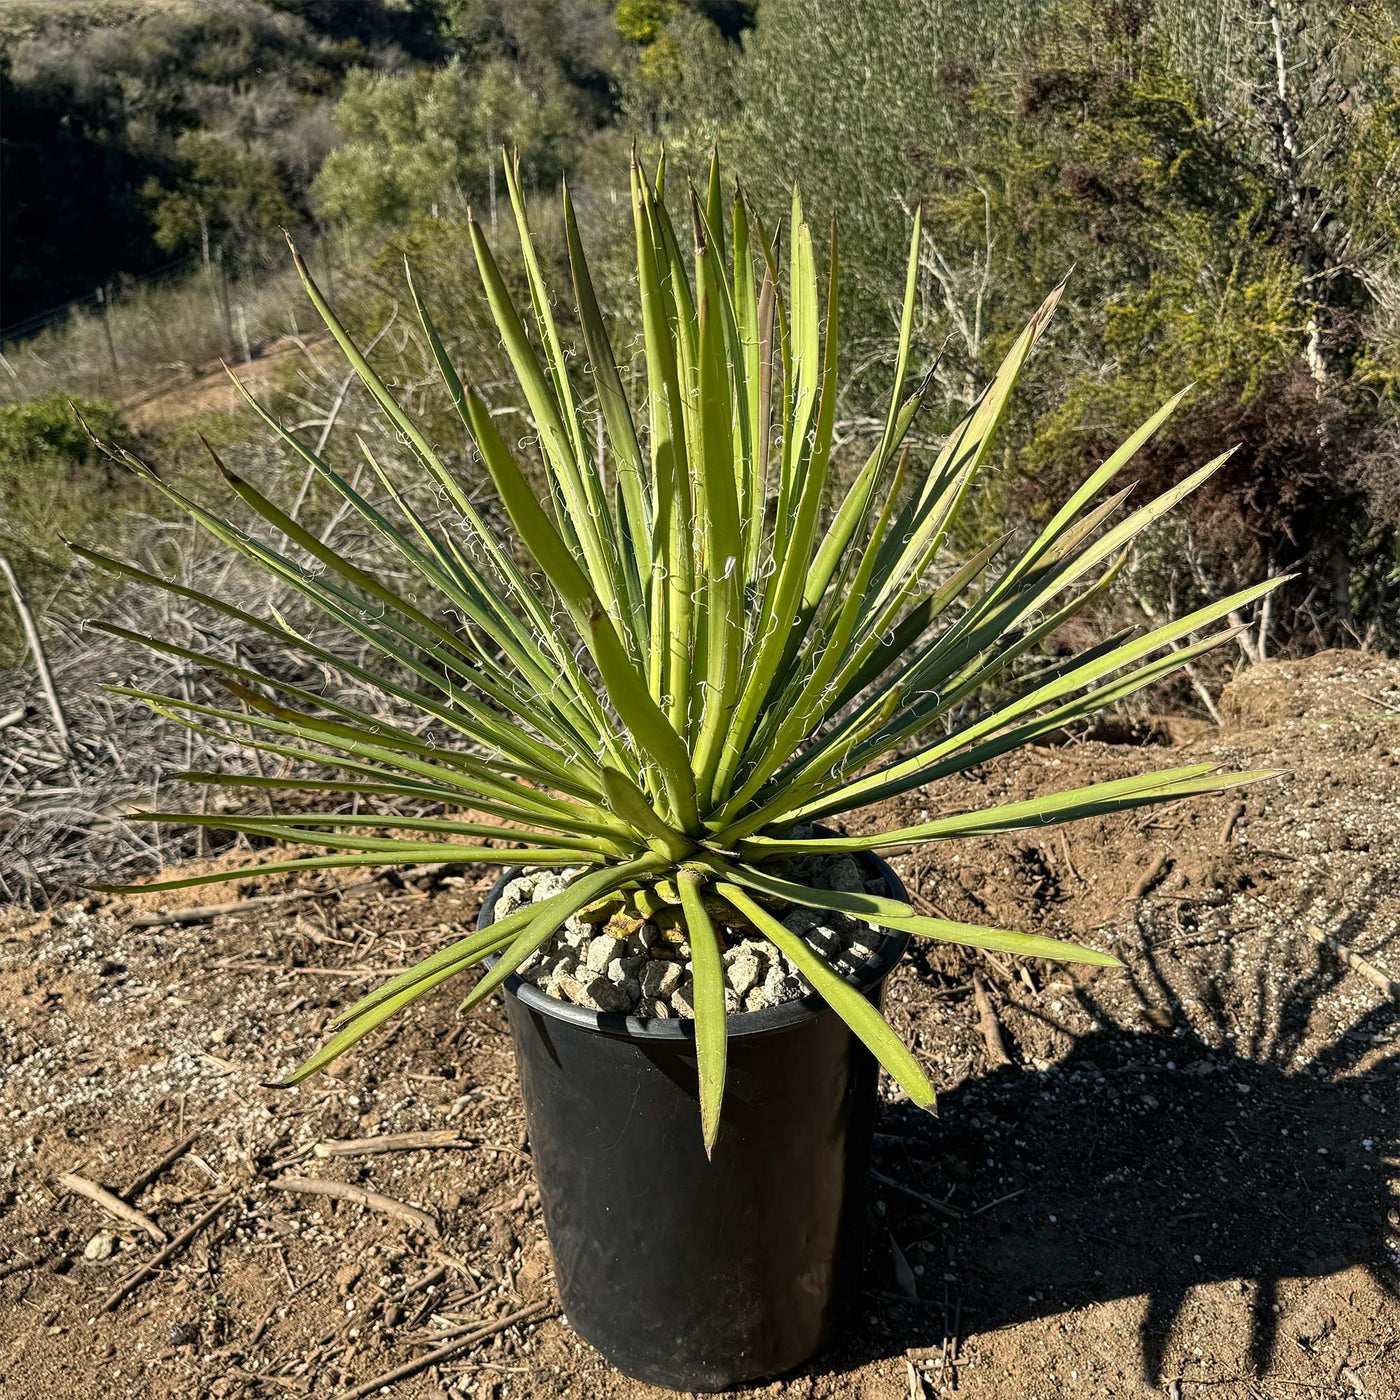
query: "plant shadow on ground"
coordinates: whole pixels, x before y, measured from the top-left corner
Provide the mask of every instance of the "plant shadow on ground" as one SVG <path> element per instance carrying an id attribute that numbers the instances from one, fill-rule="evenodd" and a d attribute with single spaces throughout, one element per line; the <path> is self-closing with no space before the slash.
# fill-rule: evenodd
<path id="1" fill-rule="evenodd" d="M 1329 957 L 1273 994 L 1266 969 L 1248 979 L 1255 1010 L 1247 1031 L 1234 1030 L 1218 993 L 1187 1000 L 1158 952 L 1145 943 L 1126 974 L 1141 1004 L 1169 1008 L 1173 1026 L 1154 1033 L 1113 1025 L 1116 1017 L 1085 987 L 1073 993 L 1099 1028 L 1078 1037 L 1069 1053 L 1044 1073 L 1006 1066 L 942 1094 L 937 1121 L 904 1103 L 884 1106 L 875 1160 L 883 1211 L 870 1234 L 865 1283 L 867 1308 L 888 1326 L 883 1336 L 850 1328 L 828 1359 L 839 1366 L 941 1344 L 946 1335 L 967 1337 L 1113 1300 L 1147 1297 L 1139 1338 L 1142 1380 L 1160 1386 L 1174 1323 L 1194 1286 L 1233 1280 L 1252 1312 L 1247 1362 L 1261 1376 L 1276 1358 L 1279 1283 L 1362 1266 L 1383 1293 L 1400 1301 L 1400 1272 L 1383 1239 L 1400 1172 L 1394 1100 L 1399 1052 L 1382 1050 L 1400 1027 L 1400 1003 L 1385 1003 L 1332 1034 L 1323 1048 L 1302 1052 L 1317 999 L 1348 974 Z M 953 1182 L 971 1183 L 952 1197 L 977 1206 L 1024 1187 L 1014 1200 L 954 1221 L 911 1195 L 944 1198 Z M 892 1240 L 911 1263 L 926 1260 L 917 1304 L 900 1302 Z"/>

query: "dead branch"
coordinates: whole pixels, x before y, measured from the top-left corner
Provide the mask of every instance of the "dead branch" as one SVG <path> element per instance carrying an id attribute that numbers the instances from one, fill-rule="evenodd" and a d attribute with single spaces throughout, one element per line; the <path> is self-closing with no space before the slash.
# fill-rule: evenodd
<path id="1" fill-rule="evenodd" d="M 120 1194 L 125 1201 L 133 1201 L 152 1183 L 157 1179 L 187 1151 L 204 1131 L 200 1127 L 185 1136 L 154 1164 L 139 1174 Z"/>
<path id="2" fill-rule="evenodd" d="M 1378 968 L 1344 944 L 1328 935 L 1315 926 L 1309 925 L 1306 930 L 1309 936 L 1340 958 L 1342 962 L 1357 972 L 1393 999 L 1400 1000 L 1400 983 L 1390 978 Z"/>
<path id="3" fill-rule="evenodd" d="M 1147 869 L 1135 884 L 1131 893 L 1131 899 L 1136 900 L 1143 898 L 1151 891 L 1161 877 L 1168 863 L 1169 858 L 1166 852 L 1159 852 Z"/>
<path id="4" fill-rule="evenodd" d="M 6 580 L 29 647 L 58 738 L 60 748 L 65 756 L 72 753 L 67 722 L 42 644 L 36 621 L 22 593 L 19 582 L 7 558 L 0 554 L 0 573 Z"/>
<path id="5" fill-rule="evenodd" d="M 240 914 L 264 907 L 300 900 L 339 895 L 364 888 L 374 883 L 377 877 L 371 877 L 344 886 L 294 891 L 249 898 L 220 904 L 189 907 L 166 911 L 155 911 L 134 915 L 131 921 L 133 927 L 148 928 L 209 922 L 219 917 Z"/>
<path id="6" fill-rule="evenodd" d="M 423 1230 L 434 1239 L 441 1236 L 437 1220 L 425 1211 L 381 1194 L 346 1183 L 327 1179 L 285 1175 L 268 1183 L 272 1189 L 294 1194 L 314 1195 L 347 1201 L 381 1213 Z"/>
<path id="7" fill-rule="evenodd" d="M 870 1175 L 873 1180 L 934 1210 L 955 1220 L 965 1219 L 963 1212 L 934 1197 L 909 1187 L 894 1179 L 872 1169 Z"/>
<path id="8" fill-rule="evenodd" d="M 1005 1047 L 1001 1027 L 980 973 L 974 972 L 972 978 L 975 1004 L 979 1019 L 979 1025 L 987 1050 L 989 1060 L 993 1066 L 1003 1066 L 1011 1062 Z"/>
<path id="9" fill-rule="evenodd" d="M 399 1151 L 432 1149 L 475 1148 L 506 1153 L 526 1162 L 532 1161 L 529 1155 L 506 1145 L 462 1135 L 450 1128 L 395 1134 L 388 1134 L 353 1140 L 328 1140 L 314 1144 L 314 1155 L 321 1159 L 364 1156 Z"/>
<path id="10" fill-rule="evenodd" d="M 558 1304 L 549 1299 L 533 1304 L 486 1324 L 434 1350 L 339 1393 L 333 1400 L 360 1400 L 398 1382 L 450 1359 L 477 1343 L 488 1339 L 520 1323 L 540 1321 L 559 1313 Z"/>
<path id="11" fill-rule="evenodd" d="M 75 1173 L 63 1173 L 56 1178 L 57 1183 L 63 1190 L 86 1198 L 113 1216 L 142 1231 L 158 1242 L 165 1242 L 169 1237 L 157 1223 L 144 1213 L 101 1186 Z"/>
<path id="12" fill-rule="evenodd" d="M 1238 801 L 1233 804 L 1228 813 L 1220 834 L 1220 844 L 1227 845 L 1231 842 L 1236 826 L 1241 818 L 1245 815 L 1246 807 L 1244 801 Z"/>
<path id="13" fill-rule="evenodd" d="M 144 1265 L 119 1285 L 105 1300 L 100 1310 L 104 1312 L 112 1310 L 143 1282 L 184 1249 L 205 1228 L 212 1222 L 228 1203 L 232 1193 L 224 1193 L 208 1211 L 173 1239 Z"/>

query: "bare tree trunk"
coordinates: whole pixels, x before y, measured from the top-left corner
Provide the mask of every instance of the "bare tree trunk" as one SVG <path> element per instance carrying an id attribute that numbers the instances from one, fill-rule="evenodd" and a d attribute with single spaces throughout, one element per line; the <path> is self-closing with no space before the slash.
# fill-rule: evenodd
<path id="1" fill-rule="evenodd" d="M 1329 562 L 1333 585 L 1332 589 L 1334 605 L 1346 629 L 1351 630 L 1353 619 L 1350 597 L 1350 562 L 1345 549 L 1340 543 L 1335 543 L 1330 553 Z"/>
<path id="2" fill-rule="evenodd" d="M 1198 669 L 1189 662 L 1184 665 L 1183 669 L 1194 691 L 1214 723 L 1218 726 L 1224 727 L 1224 717 Z M 1158 617 L 1155 610 L 1135 590 L 1132 595 L 1139 608 L 1154 626 L 1158 624 Z M 1182 650 L 1180 642 L 1172 641 L 1170 645 L 1173 651 Z"/>

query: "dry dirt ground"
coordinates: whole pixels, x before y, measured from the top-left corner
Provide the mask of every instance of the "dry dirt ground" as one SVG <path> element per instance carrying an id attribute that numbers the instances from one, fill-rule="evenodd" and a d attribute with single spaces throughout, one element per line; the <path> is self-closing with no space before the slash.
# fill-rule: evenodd
<path id="1" fill-rule="evenodd" d="M 1083 937 L 1122 956 L 1128 970 L 1092 974 L 926 947 L 894 976 L 888 1006 L 942 1090 L 936 1118 L 889 1097 L 880 1122 L 864 1273 L 843 1334 L 801 1373 L 745 1394 L 887 1400 L 955 1393 L 973 1400 L 1170 1396 L 1198 1399 L 1400 1396 L 1400 1002 L 1309 934 L 1310 926 L 1400 978 L 1400 663 L 1337 653 L 1247 671 L 1224 695 L 1227 729 L 1170 721 L 1036 750 L 863 819 L 882 821 L 1194 760 L 1287 771 L 1248 790 L 1234 819 L 1229 797 L 953 846 L 898 863 L 919 900 L 954 917 Z M 307 897 L 208 922 L 137 927 L 138 902 L 93 900 L 0 921 L 0 1394 L 14 1399 L 353 1396 L 377 1377 L 449 1343 L 459 1349 L 388 1390 L 394 1398 L 650 1400 L 664 1393 L 620 1377 L 558 1316 L 503 1014 L 495 1005 L 461 1021 L 452 996 L 431 1001 L 298 1092 L 262 1087 L 300 1059 L 331 1012 L 383 971 L 403 966 L 471 924 L 483 885 L 445 873 L 422 880 L 316 881 Z M 151 1273 L 161 1243 L 58 1182 L 68 1171 L 126 1195 L 177 1247 Z M 287 1176 L 350 1183 L 426 1213 L 426 1219 L 283 1189 Z M 325 1144 L 427 1130 L 453 1145 L 340 1156 Z M 288 890 L 284 882 L 255 878 L 175 898 L 206 903 Z M 149 1182 L 140 1180 L 191 1133 L 188 1147 Z"/>

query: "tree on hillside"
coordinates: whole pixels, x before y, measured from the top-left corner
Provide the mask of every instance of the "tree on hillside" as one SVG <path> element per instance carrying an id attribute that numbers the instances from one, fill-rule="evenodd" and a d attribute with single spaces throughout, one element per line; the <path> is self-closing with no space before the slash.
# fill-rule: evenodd
<path id="1" fill-rule="evenodd" d="M 152 205 L 155 242 L 170 253 L 197 246 L 207 267 L 211 258 L 211 248 L 236 250 L 242 262 L 266 258 L 280 241 L 279 229 L 297 221 L 274 164 L 265 156 L 209 131 L 196 130 L 183 133 L 176 143 L 176 154 L 182 168 L 169 189 L 153 178 L 142 190 Z"/>
<path id="2" fill-rule="evenodd" d="M 542 92 L 525 83 L 518 69 L 497 58 L 473 74 L 458 60 L 444 68 L 403 75 L 352 74 L 334 118 L 344 140 L 326 159 L 314 188 L 322 216 L 362 232 L 403 223 L 415 212 L 464 215 L 468 204 L 492 197 L 492 176 L 502 145 L 518 149 L 524 165 L 553 175 L 566 166 L 578 126 L 577 110 L 566 89 L 556 86 Z"/>

